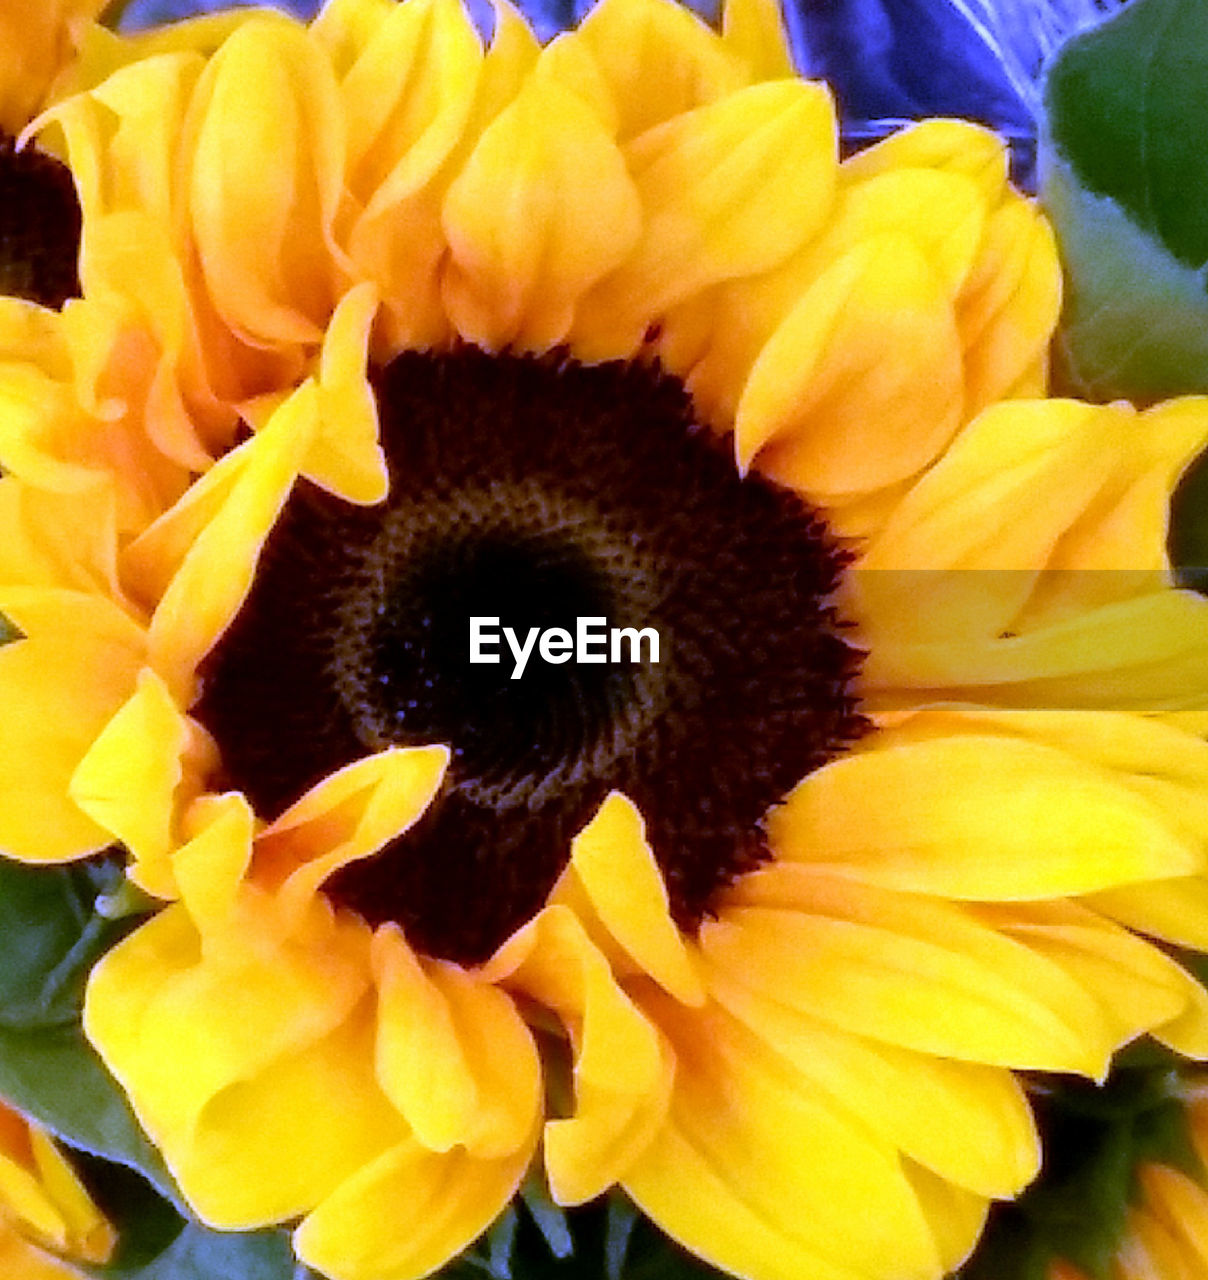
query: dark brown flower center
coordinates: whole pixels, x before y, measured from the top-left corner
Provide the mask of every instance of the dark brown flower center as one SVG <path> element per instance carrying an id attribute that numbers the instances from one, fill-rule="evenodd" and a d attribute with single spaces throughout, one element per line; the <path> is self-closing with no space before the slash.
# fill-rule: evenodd
<path id="1" fill-rule="evenodd" d="M 77 265 L 81 231 L 81 214 L 71 174 L 64 164 L 31 145 L 17 151 L 13 139 L 0 131 L 0 294 L 19 297 L 56 309 L 80 293 Z"/>
<path id="2" fill-rule="evenodd" d="M 446 355 L 405 353 L 376 378 L 391 495 L 377 508 L 356 508 L 300 481 L 266 545 L 250 599 L 204 666 L 199 716 L 219 741 L 228 778 L 271 816 L 333 770 L 391 744 L 449 743 L 454 757 L 443 792 L 416 827 L 384 850 L 337 873 L 325 886 L 333 900 L 375 923 L 394 919 L 424 952 L 466 963 L 479 962 L 541 906 L 568 859 L 570 842 L 612 788 L 639 805 L 680 926 L 691 930 L 708 913 L 719 889 L 768 856 L 760 820 L 801 777 L 839 752 L 864 729 L 851 686 L 858 662 L 828 601 L 846 560 L 815 513 L 787 489 L 736 472 L 727 444 L 694 424 L 690 400 L 679 381 L 645 365 L 613 363 L 588 368 L 568 359 L 494 356 L 467 347 Z"/>

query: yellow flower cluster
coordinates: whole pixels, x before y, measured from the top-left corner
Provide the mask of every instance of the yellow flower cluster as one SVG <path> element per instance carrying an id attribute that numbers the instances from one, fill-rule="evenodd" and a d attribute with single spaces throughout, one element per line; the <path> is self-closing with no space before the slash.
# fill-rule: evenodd
<path id="1" fill-rule="evenodd" d="M 1008 186 L 1002 143 L 973 125 L 929 121 L 840 164 L 828 91 L 794 77 L 776 16 L 762 0 L 730 0 L 719 35 L 667 0 L 602 0 L 580 27 L 542 48 L 504 0 L 485 45 L 456 0 L 331 0 L 311 26 L 252 10 L 127 44 L 94 34 L 75 72 L 80 89 L 39 121 L 39 137 L 69 160 L 83 204 L 82 295 L 58 312 L 0 298 L 0 608 L 22 637 L 0 650 L 0 848 L 27 862 L 60 862 L 123 844 L 133 881 L 168 904 L 102 960 L 89 983 L 85 1026 L 202 1220 L 234 1230 L 299 1218 L 298 1256 L 336 1280 L 408 1280 L 436 1269 L 491 1223 L 538 1157 L 556 1201 L 578 1205 L 619 1183 L 654 1220 L 706 1260 L 756 1280 L 934 1280 L 969 1253 L 993 1199 L 1016 1196 L 1038 1171 L 1038 1142 L 1017 1069 L 1106 1074 L 1114 1050 L 1145 1031 L 1189 1056 L 1208 1057 L 1208 995 L 1153 939 L 1208 950 L 1208 692 L 1207 601 L 1172 586 L 1165 548 L 1167 497 L 1182 468 L 1208 441 L 1208 404 L 1193 400 L 1137 410 L 1043 399 L 1046 349 L 1059 309 L 1059 273 L 1045 220 Z M 386 496 L 387 474 L 368 371 L 409 350 L 456 345 L 654 362 L 683 380 L 705 425 L 734 434 L 736 462 L 795 489 L 855 551 L 839 597 L 866 658 L 856 689 L 875 727 L 853 750 L 805 777 L 766 822 L 772 859 L 725 889 L 699 930 L 678 929 L 637 805 L 615 792 L 571 843 L 550 901 L 483 964 L 469 968 L 415 951 L 401 928 L 334 909 L 323 883 L 418 823 L 447 776 L 448 746 L 387 747 L 328 775 L 281 814 L 257 813 L 243 792 L 222 789 L 221 749 L 194 716 L 200 665 L 241 610 L 267 539 L 300 476 L 362 508 Z M 552 1114 L 537 1027 L 568 1057 L 572 1090 Z"/>

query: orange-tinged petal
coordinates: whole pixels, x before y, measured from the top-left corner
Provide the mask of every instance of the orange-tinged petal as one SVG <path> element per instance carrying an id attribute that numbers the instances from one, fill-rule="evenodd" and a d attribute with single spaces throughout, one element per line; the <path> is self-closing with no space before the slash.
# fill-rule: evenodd
<path id="1" fill-rule="evenodd" d="M 105 727 L 74 771 L 68 791 L 73 801 L 100 826 L 111 832 L 138 861 L 157 862 L 167 857 L 173 839 L 179 801 L 178 790 L 186 775 L 181 760 L 194 737 L 187 720 L 156 673 L 146 668 L 139 673 L 135 691 Z"/>
<path id="2" fill-rule="evenodd" d="M 439 788 L 449 764 L 450 750 L 443 746 L 415 748 L 389 748 L 349 764 L 318 783 L 257 837 L 253 873 L 257 883 L 273 891 L 287 917 L 299 916 L 307 910 L 322 882 L 340 866 L 375 853 L 421 818 Z"/>
<path id="3" fill-rule="evenodd" d="M 331 66 L 301 28 L 281 21 L 253 20 L 242 25 L 209 62 L 193 99 L 190 129 L 196 133 L 188 164 L 192 175 L 188 205 L 202 273 L 219 314 L 234 331 L 253 343 L 318 343 L 341 288 L 333 228 L 345 167 L 344 116 Z"/>
<path id="4" fill-rule="evenodd" d="M 318 430 L 318 390 L 308 381 L 276 413 L 269 425 L 246 445 L 237 477 L 228 485 L 217 482 L 194 502 L 188 499 L 182 513 L 187 525 L 198 506 L 211 509 L 216 498 L 220 505 L 193 540 L 158 605 L 150 625 L 149 647 L 152 664 L 184 705 L 189 703 L 197 665 L 229 625 L 250 589 L 259 552 L 291 490 Z M 214 565 L 223 565 L 222 574 L 214 574 Z M 227 482 L 235 465 L 220 478 Z M 168 543 L 178 541 L 169 534 Z"/>
<path id="5" fill-rule="evenodd" d="M 639 199 L 619 150 L 595 114 L 578 95 L 548 76 L 533 76 L 513 102 L 487 128 L 446 196 L 441 218 L 453 257 L 444 281 L 443 298 L 459 334 L 489 349 L 512 345 L 544 351 L 562 340 L 568 331 L 576 302 L 590 287 L 621 263 L 639 238 L 642 219 Z"/>
<path id="6" fill-rule="evenodd" d="M 1208 1269 L 1208 1193 L 1203 1186 L 1178 1170 L 1160 1164 L 1146 1164 L 1138 1171 L 1146 1211 L 1178 1241 L 1185 1262 L 1191 1274 Z"/>
<path id="7" fill-rule="evenodd" d="M 644 208 L 643 236 L 628 261 L 584 298 L 569 338 L 577 354 L 589 359 L 631 355 L 661 312 L 718 282 L 766 271 L 784 260 L 816 230 L 826 215 L 835 169 L 833 104 L 821 87 L 795 80 L 760 83 L 653 127 L 624 148 Z"/>
<path id="8" fill-rule="evenodd" d="M 109 1260 L 116 1238 L 115 1232 L 88 1194 L 76 1173 L 44 1130 L 0 1102 L 0 1233 L 7 1231 L 83 1262 L 103 1263 Z M 25 1280 L 25 1271 L 17 1269 L 0 1273 Z"/>
<path id="9" fill-rule="evenodd" d="M 769 838 L 779 858 L 819 866 L 870 884 L 976 900 L 1041 899 L 1196 872 L 1204 865 L 1204 848 L 1170 825 L 1153 802 L 1121 785 L 1110 773 L 1051 746 L 986 734 L 958 733 L 870 750 L 839 759 L 808 776 L 769 817 Z M 868 805 L 868 795 L 894 796 L 893 806 Z"/>
<path id="10" fill-rule="evenodd" d="M 12 135 L 20 132 L 45 99 L 56 79 L 73 58 L 88 25 L 104 9 L 104 0 L 45 0 L 38 4 L 7 3 L 0 8 L 0 127 Z"/>
<path id="11" fill-rule="evenodd" d="M 86 815 L 69 797 L 70 779 L 98 734 L 128 698 L 145 661 L 145 636 L 141 628 L 111 601 L 100 596 L 36 587 L 0 587 L 0 612 L 21 631 L 23 638 L 0 648 L 0 692 L 6 713 L 0 719 L 0 756 L 5 760 L 5 786 L 0 792 L 0 847 L 9 855 L 30 862 L 56 862 L 93 854 L 112 842 L 112 835 Z"/>
<path id="12" fill-rule="evenodd" d="M 638 967 L 684 1004 L 700 1006 L 706 998 L 692 953 L 669 915 L 669 898 L 663 878 L 645 837 L 645 825 L 635 805 L 618 791 L 609 795 L 591 821 L 572 841 L 570 864 L 600 922 Z"/>
<path id="13" fill-rule="evenodd" d="M 674 1063 L 660 1035 L 618 985 L 609 966 L 572 912 L 563 905 L 550 905 L 506 942 L 481 971 L 482 979 L 518 989 L 556 1012 L 567 1028 L 574 1046 L 574 1109 L 570 1118 L 550 1120 L 545 1126 L 544 1159 L 552 1194 L 560 1204 L 578 1204 L 592 1198 L 613 1185 L 651 1140 L 665 1116 Z"/>
<path id="14" fill-rule="evenodd" d="M 676 1051 L 676 1082 L 667 1124 L 624 1178 L 625 1189 L 660 1226 L 705 1259 L 743 1276 L 832 1278 L 891 1274 L 902 1277 L 934 1277 L 940 1268 L 934 1240 L 893 1149 L 875 1139 L 864 1125 L 717 1006 L 692 1011 L 653 996 L 648 1005 Z"/>
<path id="15" fill-rule="evenodd" d="M 753 461 L 768 475 L 813 496 L 848 495 L 884 487 L 915 473 L 934 458 L 957 430 L 962 404 L 960 352 L 950 301 L 914 242 L 896 233 L 873 236 L 834 264 L 808 290 L 759 353 L 737 407 L 734 445 L 743 468 Z"/>
<path id="16" fill-rule="evenodd" d="M 448 962 L 420 960 L 410 949 L 397 925 L 386 925 L 374 935 L 372 957 L 379 1002 L 376 1048 L 377 1077 L 383 1089 L 406 1119 L 420 1142 L 432 1152 L 446 1152 L 458 1144 L 480 1159 L 495 1159 L 531 1148 L 541 1102 L 541 1071 L 533 1038 L 508 995 Z"/>
<path id="17" fill-rule="evenodd" d="M 858 1115 L 883 1141 L 898 1148 L 941 1178 L 987 1198 L 1017 1195 L 1038 1173 L 1040 1157 L 1039 1141 L 1025 1095 L 1009 1070 L 932 1056 L 847 1032 L 736 981 L 716 965 L 709 972 L 709 992 L 727 1011 L 853 1115 Z"/>
<path id="18" fill-rule="evenodd" d="M 344 1183 L 304 1220 L 294 1235 L 294 1247 L 299 1259 L 335 1280 L 417 1280 L 432 1273 L 478 1237 L 502 1211 L 517 1189 L 530 1159 L 535 1140 L 520 1151 L 498 1159 L 480 1159 L 458 1148 L 446 1153 L 433 1153 L 413 1140 L 398 1144 Z M 405 1229 L 400 1229 L 400 1207 L 405 1211 Z"/>
<path id="19" fill-rule="evenodd" d="M 954 904 L 819 876 L 801 866 L 774 865 L 746 877 L 732 888 L 720 919 L 703 924 L 699 941 L 707 960 L 733 980 L 843 1029 L 922 1052 L 993 1065 L 1074 1071 L 1100 1078 L 1115 1046 L 1100 1008 L 1060 967 L 975 920 L 971 913 Z"/>
<path id="20" fill-rule="evenodd" d="M 670 0 L 601 0 L 587 15 L 571 37 L 588 48 L 609 87 L 617 115 L 619 139 L 625 141 L 666 120 L 732 93 L 750 80 L 750 70 L 732 49 L 687 8 Z"/>

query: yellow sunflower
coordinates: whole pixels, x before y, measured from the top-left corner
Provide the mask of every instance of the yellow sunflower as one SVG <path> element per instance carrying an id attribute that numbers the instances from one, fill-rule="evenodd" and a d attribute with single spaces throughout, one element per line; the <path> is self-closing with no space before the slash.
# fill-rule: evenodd
<path id="1" fill-rule="evenodd" d="M 1036 1129 L 1014 1069 L 1106 1074 L 1114 1049 L 1146 1030 L 1189 1056 L 1208 1056 L 1208 1000 L 1196 981 L 1141 934 L 1207 950 L 1208 602 L 1172 586 L 1165 551 L 1166 502 L 1179 473 L 1208 440 L 1208 403 L 1101 407 L 1040 398 L 1060 287 L 1050 233 L 1034 207 L 1010 190 L 999 140 L 963 123 L 927 122 L 841 164 L 827 90 L 794 78 L 776 15 L 760 0 L 732 0 L 719 35 L 667 0 L 607 0 L 544 49 L 503 0 L 485 45 L 456 0 L 333 0 L 309 28 L 263 11 L 231 16 L 215 40 L 170 39 L 54 109 L 40 123 L 70 161 L 84 215 L 79 297 L 56 311 L 9 299 L 0 306 L 0 608 L 21 637 L 0 650 L 0 847 L 23 861 L 59 862 L 123 844 L 134 882 L 168 904 L 101 960 L 88 983 L 85 1027 L 202 1220 L 231 1230 L 296 1219 L 298 1256 L 335 1280 L 403 1280 L 432 1272 L 488 1227 L 535 1165 L 558 1204 L 580 1204 L 618 1184 L 663 1228 L 705 1259 L 752 1280 L 921 1280 L 951 1270 L 974 1244 L 992 1199 L 1016 1196 L 1038 1170 Z M 618 650 L 582 643 L 579 619 L 608 623 Z"/>
<path id="2" fill-rule="evenodd" d="M 9 1280 L 79 1280 L 80 1273 L 64 1259 L 96 1264 L 108 1261 L 116 1239 L 112 1228 L 93 1203 L 78 1178 L 45 1132 L 0 1102 L 0 1272 Z"/>

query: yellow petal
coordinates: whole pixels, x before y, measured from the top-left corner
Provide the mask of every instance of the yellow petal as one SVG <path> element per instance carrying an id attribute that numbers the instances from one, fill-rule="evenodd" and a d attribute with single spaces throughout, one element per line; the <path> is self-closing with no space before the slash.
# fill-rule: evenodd
<path id="1" fill-rule="evenodd" d="M 808 776 L 769 819 L 769 838 L 779 857 L 832 870 L 869 884 L 975 900 L 1043 899 L 1199 871 L 1205 851 L 1164 820 L 1161 810 L 1102 770 L 1051 746 L 967 732 L 872 750 L 837 760 Z M 894 796 L 893 806 L 868 805 L 869 795 Z"/>
<path id="2" fill-rule="evenodd" d="M 740 58 L 689 9 L 670 0 L 601 0 L 587 15 L 571 38 L 587 47 L 609 86 L 616 112 L 620 141 L 625 141 L 666 120 L 733 93 L 747 83 L 751 73 Z"/>
<path id="3" fill-rule="evenodd" d="M 988 1199 L 934 1174 L 928 1169 L 909 1160 L 903 1160 L 903 1171 L 911 1183 L 933 1233 L 940 1256 L 943 1274 L 947 1275 L 953 1272 L 968 1258 L 982 1233 L 990 1207 Z M 1058 1276 L 1051 1276 L 1048 1280 L 1059 1280 Z"/>
<path id="4" fill-rule="evenodd" d="M 519 1152 L 493 1160 L 475 1158 L 461 1149 L 435 1154 L 413 1140 L 399 1144 L 344 1183 L 304 1220 L 293 1236 L 295 1252 L 303 1262 L 335 1280 L 417 1280 L 432 1273 L 470 1244 L 502 1211 L 517 1189 L 531 1157 L 533 1142 Z"/>
<path id="5" fill-rule="evenodd" d="M 541 1103 L 541 1072 L 534 1041 L 509 996 L 447 961 L 422 961 L 411 950 L 397 926 L 387 925 L 378 930 L 373 941 L 373 965 L 379 1000 L 376 1052 L 377 1074 L 381 1086 L 411 1126 L 418 1141 L 433 1152 L 446 1152 L 458 1144 L 479 1158 L 494 1160 L 531 1147 Z"/>
<path id="6" fill-rule="evenodd" d="M 573 1113 L 569 1118 L 551 1120 L 545 1125 L 544 1157 L 551 1190 L 559 1204 L 577 1204 L 593 1198 L 615 1183 L 652 1138 L 665 1115 L 674 1063 L 656 1030 L 620 988 L 602 954 L 593 946 L 578 919 L 563 905 L 550 906 L 504 944 L 481 971 L 484 980 L 517 988 L 558 1014 L 571 1037 L 575 1052 Z"/>
<path id="7" fill-rule="evenodd" d="M 780 6 L 775 0 L 725 0 L 722 9 L 722 36 L 725 47 L 747 63 L 755 80 L 769 80 L 791 77 L 794 73 L 793 59 Z"/>
<path id="8" fill-rule="evenodd" d="M 625 152 L 646 216 L 641 240 L 625 265 L 585 297 L 570 337 L 576 352 L 589 359 L 630 355 L 660 313 L 714 283 L 766 271 L 788 257 L 818 226 L 826 214 L 835 166 L 834 108 L 824 88 L 795 80 L 762 83 L 657 125 L 629 144 Z M 799 198 L 802 191 L 814 193 L 808 201 Z"/>
<path id="9" fill-rule="evenodd" d="M 1208 878 L 1187 876 L 1103 891 L 1087 898 L 1088 904 L 1128 927 L 1190 949 L 1208 952 Z"/>
<path id="10" fill-rule="evenodd" d="M 349 764 L 318 783 L 257 837 L 254 870 L 257 882 L 274 891 L 283 910 L 291 918 L 305 912 L 322 882 L 340 866 L 373 854 L 411 827 L 428 807 L 439 788 L 449 764 L 450 752 L 446 746 L 389 748 Z"/>
<path id="11" fill-rule="evenodd" d="M 129 697 L 145 659 L 145 637 L 142 629 L 114 604 L 101 596 L 32 587 L 0 587 L 0 612 L 21 631 L 24 638 L 0 647 L 0 698 L 5 710 L 0 720 L 0 756 L 5 762 L 5 786 L 0 792 L 0 847 L 9 855 L 30 862 L 56 862 L 92 854 L 112 843 L 112 834 L 88 817 L 69 797 L 70 779 L 99 733 Z"/>
<path id="12" fill-rule="evenodd" d="M 191 917 L 204 936 L 219 931 L 232 917 L 239 889 L 251 860 L 255 818 L 245 797 L 237 792 L 224 795 L 201 797 L 188 811 L 185 822 L 195 832 L 171 857 L 170 879 L 154 879 L 146 866 L 132 868 L 130 878 L 150 892 L 169 898 L 177 890 Z"/>
<path id="13" fill-rule="evenodd" d="M 138 861 L 157 862 L 169 853 L 176 820 L 177 790 L 184 776 L 181 759 L 190 738 L 189 726 L 161 679 L 152 670 L 140 671 L 135 691 L 99 735 L 74 772 L 69 789 L 70 796 L 83 812 L 121 841 Z"/>
<path id="14" fill-rule="evenodd" d="M 111 1226 L 94 1204 L 77 1175 L 43 1129 L 0 1102 L 0 1231 L 7 1230 L 83 1262 L 105 1263 L 117 1238 Z M 24 1280 L 24 1271 L 3 1272 Z"/>
<path id="15" fill-rule="evenodd" d="M 990 130 L 965 121 L 949 119 L 930 119 L 907 127 L 847 159 L 841 168 L 844 183 L 860 182 L 889 171 L 906 168 L 922 168 L 963 175 L 976 181 L 986 206 L 996 205 L 1006 187 L 1008 170 L 1006 145 L 1002 137 Z"/>
<path id="16" fill-rule="evenodd" d="M 683 1003 L 698 1006 L 706 999 L 692 954 L 670 916 L 667 888 L 645 837 L 645 825 L 636 807 L 618 791 L 609 795 L 591 821 L 571 842 L 571 865 L 601 923 L 642 970 Z"/>
<path id="17" fill-rule="evenodd" d="M 405 1128 L 372 1079 L 372 1007 L 361 1001 L 369 982 L 364 926 L 335 919 L 319 905 L 291 937 L 274 938 L 272 917 L 249 896 L 242 945 L 208 957 L 183 906 L 172 906 L 154 917 L 107 954 L 92 972 L 85 1002 L 85 1031 L 125 1090 L 142 1124 L 160 1146 L 190 1203 L 205 1220 L 225 1228 L 247 1228 L 307 1211 L 355 1170 L 405 1135 Z"/>
<path id="18" fill-rule="evenodd" d="M 463 6 L 450 0 L 420 0 L 388 7 L 342 79 L 341 91 L 349 124 L 349 186 L 371 220 L 394 206 L 429 182 L 457 144 L 468 121 L 483 60 L 483 49 Z"/>
<path id="19" fill-rule="evenodd" d="M 861 672 L 865 709 L 873 713 L 940 700 L 1029 708 L 1057 707 L 1139 712 L 1147 715 L 1202 706 L 1208 686 L 1208 648 L 1202 643 L 1208 621 L 1208 601 L 1192 592 L 1171 590 L 1161 579 L 1137 574 L 1139 595 L 1025 633 L 896 643 L 890 630 L 865 631 L 861 641 L 870 648 Z M 975 600 L 978 575 L 965 573 L 964 601 Z M 918 579 L 922 574 L 894 571 L 880 578 Z M 1009 570 L 982 584 L 982 595 L 995 579 L 1020 577 Z"/>
<path id="20" fill-rule="evenodd" d="M 114 487 L 100 483 L 70 495 L 29 486 L 11 476 L 0 479 L 0 581 L 8 585 L 59 587 L 88 594 L 105 595 L 119 602 L 123 599 L 116 572 L 117 535 Z"/>
<path id="21" fill-rule="evenodd" d="M 202 272 L 219 314 L 235 332 L 253 342 L 318 343 L 341 288 L 332 228 L 341 191 L 345 159 L 342 109 L 331 67 L 302 29 L 288 23 L 254 20 L 241 25 L 209 63 L 198 86 L 191 112 L 196 141 L 188 160 L 192 178 L 188 203 Z"/>
<path id="22" fill-rule="evenodd" d="M 940 1269 L 933 1238 L 894 1152 L 806 1078 L 715 1005 L 696 1012 L 661 999 L 651 1008 L 673 1045 L 677 1064 L 675 1088 L 666 1127 L 625 1176 L 624 1188 L 661 1227 L 705 1259 L 738 1274 L 769 1278 L 871 1276 L 934 1277 Z"/>
<path id="23" fill-rule="evenodd" d="M 486 71 L 482 46 L 462 5 L 453 0 L 422 0 L 388 7 L 365 25 L 364 39 L 342 80 L 340 90 L 348 123 L 348 184 L 356 209 L 347 234 L 348 251 L 360 270 L 380 286 L 392 347 L 429 345 L 444 338 L 448 322 L 440 311 L 439 270 L 447 246 L 440 225 L 440 201 L 447 186 L 453 156 L 467 133 Z M 491 72 L 497 75 L 499 58 L 494 58 Z"/>
<path id="24" fill-rule="evenodd" d="M 989 1198 L 1017 1195 L 1038 1173 L 1040 1157 L 1039 1141 L 1025 1095 L 1011 1073 L 1005 1069 L 937 1057 L 855 1035 L 779 1002 L 728 977 L 724 969 L 714 967 L 709 974 L 709 993 L 750 1030 L 844 1108 L 864 1121 L 885 1142 L 899 1149 L 943 1179 Z"/>
<path id="25" fill-rule="evenodd" d="M 759 454 L 758 467 L 768 475 L 811 495 L 850 494 L 880 488 L 909 476 L 932 460 L 951 438 L 958 425 L 962 401 L 960 351 L 951 306 L 937 278 L 911 240 L 892 234 L 873 236 L 837 262 L 811 286 L 760 352 L 738 403 L 734 441 L 740 465 L 747 466 Z"/>
<path id="26" fill-rule="evenodd" d="M 1056 965 L 976 921 L 971 913 L 947 902 L 821 877 L 801 867 L 783 863 L 749 875 L 732 889 L 720 919 L 702 925 L 700 940 L 705 957 L 733 980 L 845 1030 L 924 1052 L 992 1065 L 1064 1070 L 1101 1077 L 1115 1045 L 1100 1009 L 1088 994 Z"/>
<path id="27" fill-rule="evenodd" d="M 1208 1268 L 1208 1193 L 1202 1185 L 1175 1169 L 1153 1163 L 1142 1166 L 1138 1174 L 1147 1212 L 1163 1226 L 1178 1243 L 1181 1254 L 1191 1275 Z"/>
<path id="28" fill-rule="evenodd" d="M 1016 390 L 1039 358 L 1043 359 L 1058 319 L 1061 301 L 1061 276 L 1053 231 L 1043 216 L 1030 202 L 1011 197 L 989 215 L 977 257 L 957 303 L 957 321 L 964 349 L 966 414 L 971 417 L 1000 398 L 1021 394 L 1043 394 L 1043 387 L 1034 392 Z"/>
<path id="29" fill-rule="evenodd" d="M 287 498 L 314 439 L 318 424 L 318 391 L 309 381 L 288 399 L 261 433 L 248 443 L 237 478 L 227 487 L 218 483 L 203 496 L 221 503 L 190 545 L 156 609 L 150 628 L 149 645 L 152 663 L 184 706 L 190 702 L 196 667 L 236 615 L 251 586 L 260 550 Z M 185 512 L 186 523 L 195 506 L 191 500 Z M 213 572 L 216 565 L 224 566 L 221 575 Z"/>
<path id="30" fill-rule="evenodd" d="M 382 501 L 387 495 L 389 483 L 384 454 L 380 445 L 376 402 L 366 376 L 370 329 L 380 301 L 373 285 L 364 282 L 354 287 L 338 304 L 323 341 L 318 374 L 319 430 L 302 468 L 309 479 L 347 501 L 367 506 Z"/>
<path id="31" fill-rule="evenodd" d="M 444 300 L 460 335 L 493 350 L 510 344 L 545 351 L 565 338 L 577 300 L 595 283 L 621 263 L 638 239 L 642 221 L 639 199 L 619 151 L 595 115 L 576 94 L 549 77 L 533 77 L 517 97 L 487 129 L 446 197 L 441 219 L 452 251 L 452 265 L 444 284 Z"/>
<path id="32" fill-rule="evenodd" d="M 1097 999 L 1116 1037 L 1124 1041 L 1144 1030 L 1153 1030 L 1195 1012 L 1197 987 L 1193 979 L 1164 953 L 1077 904 L 1068 901 L 979 907 L 974 913 L 1005 935 L 1015 938 L 1058 965 Z"/>

